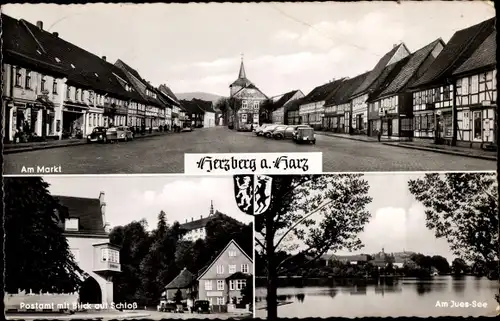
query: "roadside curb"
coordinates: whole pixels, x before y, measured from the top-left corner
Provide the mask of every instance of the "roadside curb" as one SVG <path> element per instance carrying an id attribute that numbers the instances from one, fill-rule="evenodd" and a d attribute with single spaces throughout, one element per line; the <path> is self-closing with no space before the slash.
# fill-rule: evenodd
<path id="1" fill-rule="evenodd" d="M 48 149 L 59 148 L 73 146 L 85 145 L 88 143 L 84 140 L 79 141 L 75 141 L 62 144 L 55 144 L 53 145 L 49 143 L 41 143 L 41 145 L 23 147 L 19 147 L 7 148 L 4 147 L 3 154 L 11 154 L 37 150 Z M 174 133 L 169 133 L 167 134 L 150 135 L 138 136 L 134 137 L 134 140 L 160 136 L 164 136 L 169 135 Z"/>
<path id="2" fill-rule="evenodd" d="M 352 140 L 363 142 L 371 143 L 375 143 L 379 141 L 375 140 L 365 140 L 354 137 L 343 136 L 327 134 L 319 132 L 315 132 L 315 134 L 325 136 L 338 138 Z"/>
<path id="3" fill-rule="evenodd" d="M 493 156 L 481 155 L 473 155 L 462 152 L 449 150 L 440 149 L 420 146 L 416 146 L 400 144 L 387 142 L 382 142 L 382 144 L 389 146 L 399 147 L 409 149 L 413 149 L 425 151 L 429 151 L 444 154 L 445 154 L 468 157 L 473 158 L 480 159 L 497 161 L 497 157 Z"/>

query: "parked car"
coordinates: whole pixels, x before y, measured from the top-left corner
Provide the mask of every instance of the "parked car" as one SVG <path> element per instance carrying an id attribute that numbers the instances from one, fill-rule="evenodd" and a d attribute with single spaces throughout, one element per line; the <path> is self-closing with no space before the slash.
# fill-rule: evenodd
<path id="1" fill-rule="evenodd" d="M 192 310 L 191 312 L 202 313 L 210 313 L 210 306 L 209 301 L 205 300 L 196 300 L 193 305 Z"/>
<path id="2" fill-rule="evenodd" d="M 87 143 L 97 142 L 106 143 L 111 140 L 109 139 L 110 133 L 106 127 L 95 127 L 90 135 L 87 135 Z"/>
<path id="3" fill-rule="evenodd" d="M 276 139 L 284 139 L 285 137 L 285 132 L 288 127 L 287 125 L 280 125 L 276 127 L 272 133 L 272 137 Z"/>
<path id="4" fill-rule="evenodd" d="M 193 130 L 193 128 L 189 126 L 187 127 L 185 127 L 181 129 L 181 132 L 192 132 Z"/>
<path id="5" fill-rule="evenodd" d="M 257 136 L 261 136 L 264 129 L 269 126 L 274 124 L 261 124 L 263 125 L 254 128 L 254 132 Z"/>
<path id="6" fill-rule="evenodd" d="M 109 132 L 108 138 L 112 141 L 124 141 L 133 140 L 133 133 L 130 129 L 129 127 L 123 126 L 117 126 L 119 127 L 114 127 L 108 128 L 108 132 Z"/>
<path id="7" fill-rule="evenodd" d="M 266 126 L 262 132 L 262 134 L 261 135 L 268 138 L 272 137 L 272 132 L 280 125 L 273 124 L 272 125 Z"/>
<path id="8" fill-rule="evenodd" d="M 311 127 L 299 127 L 293 137 L 294 142 L 298 143 L 302 143 L 305 142 L 315 144 L 316 141 L 315 136 L 314 129 Z"/>

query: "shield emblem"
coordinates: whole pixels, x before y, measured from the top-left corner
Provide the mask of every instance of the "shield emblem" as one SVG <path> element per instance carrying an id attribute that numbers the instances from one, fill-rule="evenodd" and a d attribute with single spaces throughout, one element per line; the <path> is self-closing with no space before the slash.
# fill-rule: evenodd
<path id="1" fill-rule="evenodd" d="M 271 202 L 272 186 L 272 177 L 265 175 L 256 175 L 254 178 L 254 195 L 253 199 L 254 203 L 253 208 L 254 206 L 254 215 L 258 215 L 264 213 L 269 207 Z"/>
<path id="2" fill-rule="evenodd" d="M 236 203 L 239 209 L 243 212 L 249 215 L 254 215 L 254 175 L 233 175 L 234 192 Z"/>

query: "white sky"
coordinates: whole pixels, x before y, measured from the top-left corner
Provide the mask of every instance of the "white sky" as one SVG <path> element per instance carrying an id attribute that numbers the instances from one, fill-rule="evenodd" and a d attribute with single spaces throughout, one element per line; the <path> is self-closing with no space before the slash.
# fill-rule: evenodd
<path id="1" fill-rule="evenodd" d="M 266 95 L 271 96 L 299 88 L 306 94 L 315 87 L 335 78 L 357 75 L 372 69 L 378 60 L 397 43 L 403 41 L 413 52 L 440 37 L 447 42 L 454 32 L 496 16 L 492 2 L 478 1 L 467 2 L 463 1 L 443 2 L 437 1 L 415 2 L 403 1 L 401 5 L 394 2 L 311 3 L 181 4 L 91 4 L 83 5 L 19 4 L 1 6 L 5 14 L 34 23 L 39 20 L 43 21 L 46 30 L 59 32 L 61 37 L 99 56 L 105 56 L 113 63 L 119 58 L 140 72 L 144 78 L 156 85 L 167 83 L 175 93 L 199 91 L 228 96 L 228 85 L 237 78 L 241 53 L 244 53 L 247 75 Z"/>
<path id="2" fill-rule="evenodd" d="M 165 210 L 169 222 L 196 219 L 209 213 L 210 201 L 213 200 L 216 209 L 240 221 L 248 223 L 252 220 L 251 216 L 242 213 L 237 207 L 235 202 L 232 177 L 214 177 L 164 176 L 150 176 L 134 175 L 132 176 L 49 176 L 44 178 L 50 185 L 49 190 L 54 195 L 98 198 L 100 190 L 105 192 L 107 220 L 114 226 L 123 225 L 135 220 L 146 218 L 151 228 L 155 228 L 160 210 Z M 408 191 L 408 180 L 418 178 L 420 174 L 396 173 L 368 173 L 363 177 L 369 182 L 370 188 L 369 193 L 373 200 L 368 209 L 373 216 L 360 236 L 365 246 L 360 253 L 377 253 L 384 247 L 386 252 L 409 251 L 421 252 L 430 255 L 442 255 L 451 262 L 453 257 L 445 240 L 435 238 L 434 233 L 426 228 L 424 209 Z M 337 254 L 349 254 L 345 252 Z"/>
<path id="3" fill-rule="evenodd" d="M 49 190 L 52 195 L 98 198 L 100 191 L 105 191 L 106 211 L 106 217 L 111 226 L 125 225 L 135 220 L 147 219 L 149 228 L 155 228 L 157 224 L 157 217 L 161 210 L 165 211 L 169 223 L 176 221 L 184 223 L 186 219 L 199 219 L 201 215 L 207 218 L 210 208 L 210 203 L 213 199 L 214 209 L 245 223 L 251 222 L 253 217 L 243 213 L 238 209 L 234 197 L 232 177 L 194 177 L 170 175 L 168 176 L 84 176 L 64 177 L 51 176 L 42 178 L 50 184 Z"/>

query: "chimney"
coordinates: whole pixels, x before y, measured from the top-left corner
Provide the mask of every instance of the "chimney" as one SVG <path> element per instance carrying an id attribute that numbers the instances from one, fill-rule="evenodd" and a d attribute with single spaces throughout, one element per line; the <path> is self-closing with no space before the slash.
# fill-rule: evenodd
<path id="1" fill-rule="evenodd" d="M 394 43 L 393 48 L 395 48 L 399 45 L 397 44 L 395 44 Z"/>
<path id="2" fill-rule="evenodd" d="M 194 220 L 194 218 L 191 218 L 192 223 Z"/>
<path id="3" fill-rule="evenodd" d="M 204 216 L 200 215 L 200 219 L 204 218 L 202 217 Z"/>
<path id="4" fill-rule="evenodd" d="M 43 22 L 41 21 L 37 21 L 36 26 L 41 30 L 43 30 Z"/>
<path id="5" fill-rule="evenodd" d="M 107 57 L 106 56 L 102 56 L 102 58 L 105 62 Z"/>
<path id="6" fill-rule="evenodd" d="M 185 223 L 188 223 L 188 219 L 187 220 L 186 218 Z"/>
<path id="7" fill-rule="evenodd" d="M 56 38 L 57 37 L 59 36 L 58 32 L 53 32 L 53 34 Z"/>

